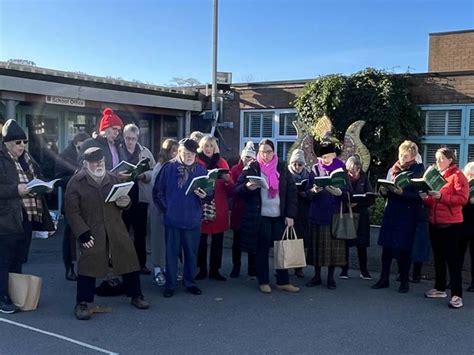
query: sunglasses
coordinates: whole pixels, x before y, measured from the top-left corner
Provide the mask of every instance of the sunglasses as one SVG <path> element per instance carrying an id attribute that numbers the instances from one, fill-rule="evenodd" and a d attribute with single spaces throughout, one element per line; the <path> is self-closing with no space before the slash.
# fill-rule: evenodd
<path id="1" fill-rule="evenodd" d="M 28 140 L 18 140 L 14 142 L 16 143 L 14 144 L 19 145 L 23 143 L 25 146 L 28 142 Z"/>

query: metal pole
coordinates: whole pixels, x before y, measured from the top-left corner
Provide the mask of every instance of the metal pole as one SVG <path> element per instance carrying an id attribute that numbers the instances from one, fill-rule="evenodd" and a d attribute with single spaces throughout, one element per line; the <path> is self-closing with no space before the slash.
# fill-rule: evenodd
<path id="1" fill-rule="evenodd" d="M 216 118 L 217 116 L 217 59 L 218 25 L 218 0 L 213 0 L 213 7 L 214 8 L 213 15 L 213 46 L 212 75 L 212 92 L 211 94 L 213 118 L 211 133 L 211 135 L 214 135 L 215 130 L 217 122 Z"/>

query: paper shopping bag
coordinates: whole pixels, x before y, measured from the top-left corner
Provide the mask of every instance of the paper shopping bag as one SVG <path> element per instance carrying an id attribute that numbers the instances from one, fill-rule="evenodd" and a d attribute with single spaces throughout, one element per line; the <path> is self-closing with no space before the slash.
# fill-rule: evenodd
<path id="1" fill-rule="evenodd" d="M 13 303 L 23 311 L 28 311 L 36 309 L 38 304 L 41 292 L 42 280 L 41 278 L 36 276 L 30 275 L 13 273 L 9 273 L 9 295 Z"/>
<path id="2" fill-rule="evenodd" d="M 274 242 L 274 265 L 275 269 L 286 269 L 304 267 L 306 266 L 306 262 L 304 248 L 304 243 L 302 239 L 297 239 L 296 233 L 293 227 L 289 227 L 287 226 L 283 234 L 282 239 Z"/>

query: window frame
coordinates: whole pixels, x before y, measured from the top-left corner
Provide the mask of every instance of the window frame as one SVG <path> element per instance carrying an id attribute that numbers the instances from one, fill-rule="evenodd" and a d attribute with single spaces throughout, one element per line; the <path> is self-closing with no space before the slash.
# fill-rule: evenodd
<path id="1" fill-rule="evenodd" d="M 474 144 L 474 136 L 469 136 L 470 126 L 470 116 L 471 110 L 474 110 L 474 104 L 433 104 L 429 105 L 419 105 L 418 108 L 422 111 L 438 111 L 457 110 L 461 110 L 461 135 L 422 135 L 421 141 L 423 146 L 430 144 L 437 144 L 441 145 L 444 144 L 448 145 L 453 144 L 457 144 L 461 147 L 458 153 L 458 163 L 461 168 L 467 164 L 468 160 L 468 149 L 469 145 Z M 423 161 L 426 162 L 426 150 L 423 148 Z M 427 132 L 427 127 L 424 127 L 424 131 Z"/>
<path id="2" fill-rule="evenodd" d="M 240 142 L 239 151 L 241 151 L 247 142 L 251 141 L 255 144 L 259 143 L 261 139 L 265 138 L 269 138 L 273 140 L 275 144 L 275 154 L 279 155 L 278 148 L 278 142 L 289 142 L 293 143 L 297 140 L 297 135 L 280 135 L 280 114 L 286 114 L 297 113 L 295 108 L 268 108 L 264 109 L 240 109 Z M 273 132 L 272 137 L 244 137 L 244 125 L 245 113 L 258 113 L 261 112 L 273 112 L 272 127 Z"/>

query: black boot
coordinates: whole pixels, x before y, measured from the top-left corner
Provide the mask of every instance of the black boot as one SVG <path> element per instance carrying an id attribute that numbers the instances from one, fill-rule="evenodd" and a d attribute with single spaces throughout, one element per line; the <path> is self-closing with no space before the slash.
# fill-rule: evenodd
<path id="1" fill-rule="evenodd" d="M 226 281 L 227 279 L 227 278 L 220 274 L 218 270 L 210 270 L 209 274 L 209 278 L 212 279 L 219 281 Z"/>
<path id="2" fill-rule="evenodd" d="M 315 267 L 315 275 L 310 281 L 306 283 L 306 287 L 314 287 L 322 284 L 321 277 L 321 268 L 319 267 Z"/>
<path id="3" fill-rule="evenodd" d="M 238 278 L 240 275 L 240 265 L 234 265 L 230 274 L 230 277 L 233 278 Z"/>
<path id="4" fill-rule="evenodd" d="M 195 280 L 202 280 L 206 278 L 207 278 L 208 274 L 206 269 L 200 269 L 199 273 L 195 276 Z"/>
<path id="5" fill-rule="evenodd" d="M 371 286 L 372 289 L 377 289 L 388 288 L 389 286 L 389 279 L 388 275 L 381 275 L 380 280 L 379 278 L 378 282 Z"/>
<path id="6" fill-rule="evenodd" d="M 399 293 L 407 293 L 409 290 L 409 283 L 408 281 L 404 281 L 400 283 L 399 289 Z"/>
<path id="7" fill-rule="evenodd" d="M 334 277 L 335 266 L 330 266 L 328 267 L 327 284 L 327 288 L 331 290 L 336 289 L 336 283 Z"/>

